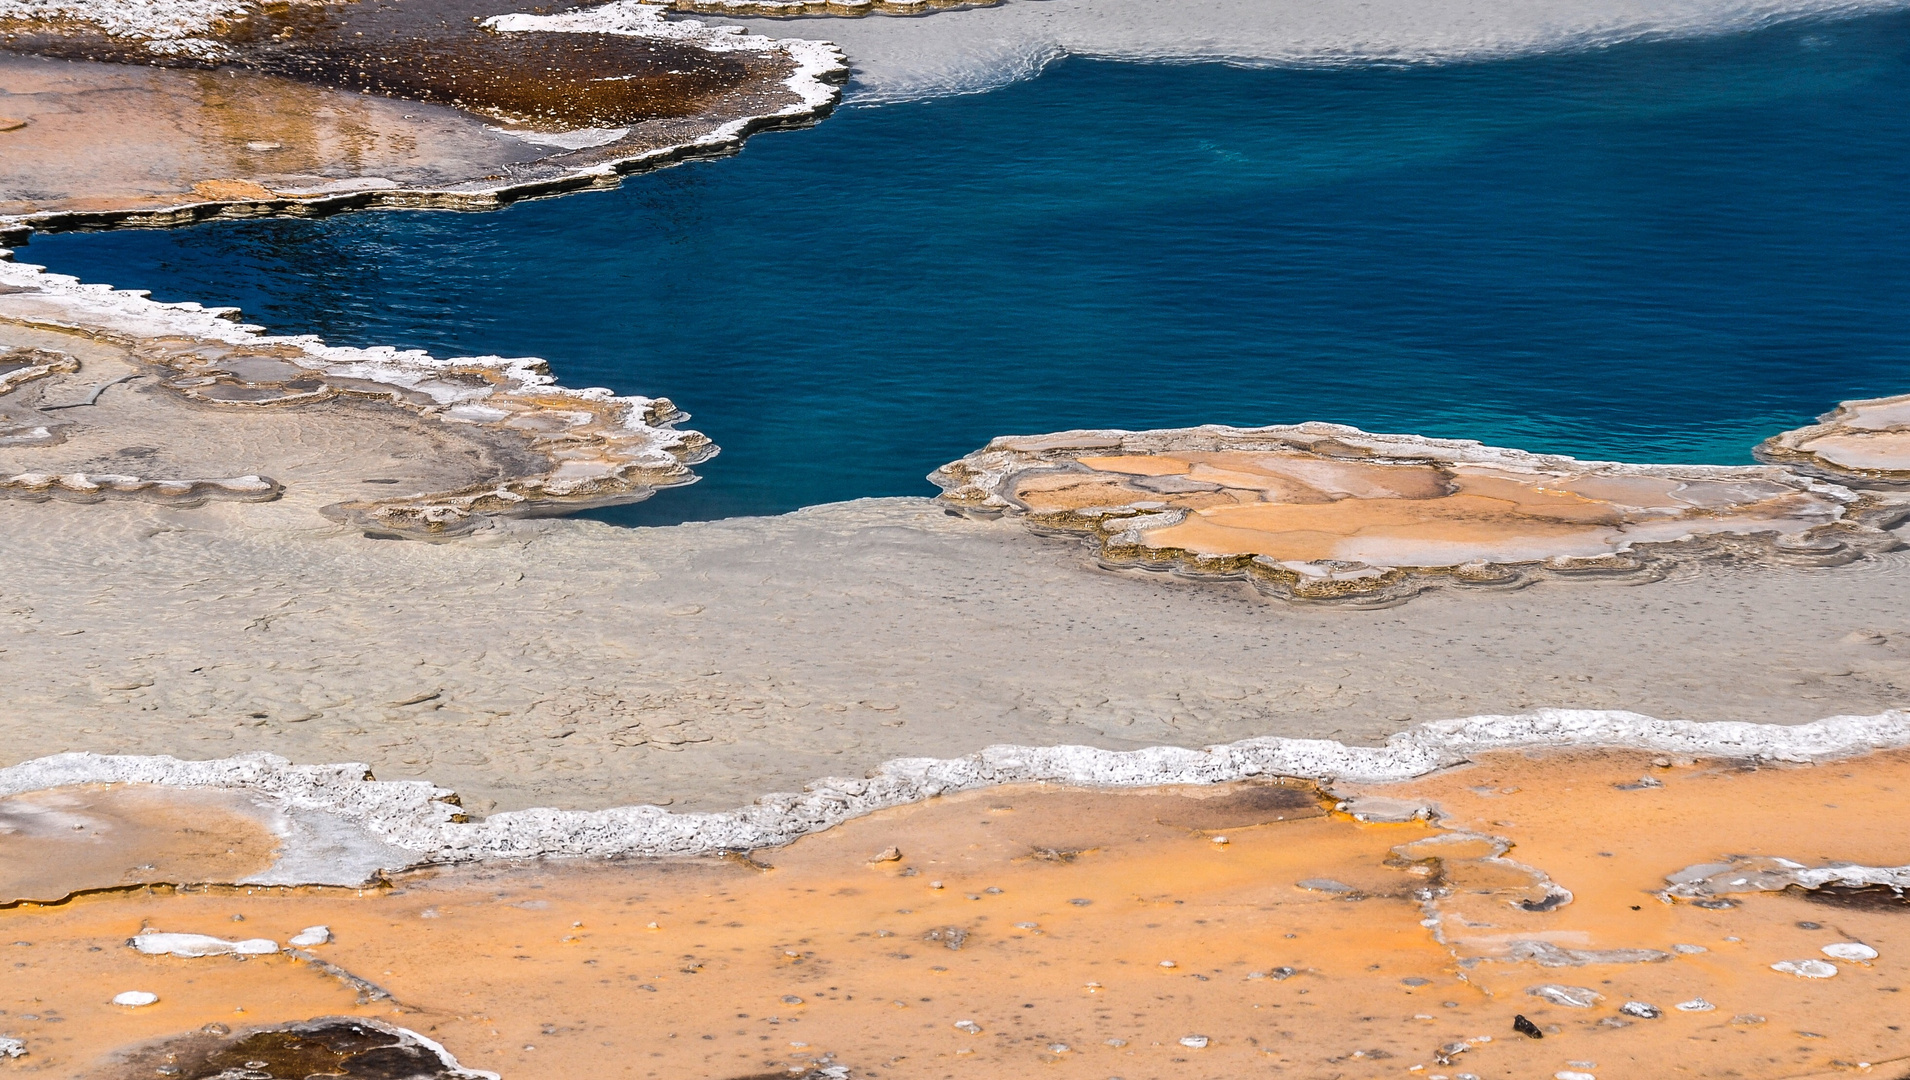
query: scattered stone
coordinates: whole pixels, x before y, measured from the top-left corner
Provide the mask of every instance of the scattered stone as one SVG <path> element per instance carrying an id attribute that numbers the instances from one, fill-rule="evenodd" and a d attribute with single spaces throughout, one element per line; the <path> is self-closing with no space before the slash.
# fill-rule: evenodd
<path id="1" fill-rule="evenodd" d="M 1596 1080 L 1595 1074 L 1574 1070 L 1563 1070 L 1554 1073 L 1554 1080 Z"/>
<path id="2" fill-rule="evenodd" d="M 1282 966 L 1274 969 L 1270 974 L 1272 978 L 1278 981 L 1282 981 L 1291 977 L 1298 973 L 1297 969 L 1287 966 Z"/>
<path id="3" fill-rule="evenodd" d="M 891 846 L 882 850 L 871 859 L 871 863 L 882 863 L 899 861 L 904 857 L 898 847 Z"/>
<path id="4" fill-rule="evenodd" d="M 1573 1008 L 1590 1008 L 1597 1002 L 1603 999 L 1603 995 L 1590 988 L 1571 986 L 1560 984 L 1543 984 L 1528 988 L 1527 994 L 1557 1005 Z"/>
<path id="5" fill-rule="evenodd" d="M 1435 1063 L 1442 1066 L 1450 1066 L 1458 1056 L 1467 1052 L 1471 1049 L 1470 1044 L 1463 1041 L 1453 1041 L 1440 1046 L 1434 1056 Z"/>
<path id="6" fill-rule="evenodd" d="M 960 950 L 964 944 L 968 935 L 967 931 L 958 927 L 946 927 L 929 930 L 924 936 L 924 940 L 931 941 L 941 941 L 949 950 Z"/>
<path id="7" fill-rule="evenodd" d="M 1823 960 L 1807 959 L 1792 961 L 1782 961 L 1771 965 L 1772 970 L 1804 978 L 1821 979 L 1834 977 L 1838 971 L 1835 965 Z"/>
<path id="8" fill-rule="evenodd" d="M 972 1035 L 979 1035 L 982 1030 L 978 1024 L 972 1020 L 964 1019 L 955 1022 L 952 1026 L 957 1029 Z"/>
<path id="9" fill-rule="evenodd" d="M 1824 954 L 1835 959 L 1853 962 L 1866 962 L 1876 959 L 1879 955 L 1876 949 L 1864 944 L 1855 942 L 1840 942 L 1823 946 L 1821 950 Z"/>
<path id="10" fill-rule="evenodd" d="M 1229 837 L 1223 836 L 1214 836 L 1211 841 L 1213 844 L 1220 845 L 1226 845 L 1230 843 Z"/>
<path id="11" fill-rule="evenodd" d="M 797 1005 L 803 1004 L 803 999 L 795 995 L 784 995 L 781 1000 L 784 1004 Z"/>
<path id="12" fill-rule="evenodd" d="M 1094 902 L 1090 899 L 1082 898 L 1073 898 L 1068 901 L 1071 905 L 1078 906 L 1089 906 Z"/>
<path id="13" fill-rule="evenodd" d="M 1715 1010 L 1715 1005 L 1702 998 L 1695 998 L 1687 1001 L 1678 1003 L 1674 1006 L 1677 1010 L 1687 1012 L 1707 1012 Z"/>
<path id="14" fill-rule="evenodd" d="M 1000 895 L 1004 892 L 1000 887 L 991 886 L 984 889 L 983 892 L 990 895 Z"/>
<path id="15" fill-rule="evenodd" d="M 185 958 L 196 958 L 229 955 L 246 956 L 267 955 L 279 952 L 278 943 L 267 939 L 226 940 L 206 935 L 143 931 L 127 942 L 129 946 L 146 955 L 169 955 Z"/>
<path id="16" fill-rule="evenodd" d="M 1177 968 L 1177 962 L 1170 960 L 1163 960 L 1159 962 L 1159 966 L 1163 968 Z"/>
<path id="17" fill-rule="evenodd" d="M 11 1058 L 17 1058 L 26 1055 L 25 1043 L 21 1040 L 5 1037 L 0 1037 L 0 1057 Z M 0 123 L 5 123 L 4 119 L 0 117 Z"/>
<path id="18" fill-rule="evenodd" d="M 319 925 L 305 928 L 298 934 L 288 939 L 288 944 L 295 947 L 307 948 L 330 943 L 333 937 L 327 926 Z"/>
<path id="19" fill-rule="evenodd" d="M 1549 942 L 1526 940 L 1510 942 L 1506 949 L 1508 957 L 1515 960 L 1535 962 L 1543 967 L 1566 967 L 1593 964 L 1643 963 L 1660 962 L 1670 959 L 1670 954 L 1654 950 L 1640 949 L 1584 950 L 1562 948 Z"/>
<path id="20" fill-rule="evenodd" d="M 1190 1049 L 1205 1049 L 1209 1044 L 1209 1037 L 1202 1035 L 1190 1035 L 1179 1038 L 1179 1044 Z"/>
<path id="21" fill-rule="evenodd" d="M 117 1005 L 134 1008 L 148 1006 L 157 1002 L 159 997 L 155 994 L 145 991 L 125 991 L 114 996 L 112 1002 Z"/>
<path id="22" fill-rule="evenodd" d="M 1661 1010 L 1653 1005 L 1638 1001 L 1628 1001 L 1620 1007 L 1619 1011 L 1623 1014 L 1644 1019 L 1656 1019 L 1662 1016 Z"/>
<path id="23" fill-rule="evenodd" d="M 1127 1045 L 1126 1040 L 1115 1038 L 1105 1039 L 1105 1045 L 1114 1048 L 1121 1048 Z"/>
<path id="24" fill-rule="evenodd" d="M 1049 1045 L 1048 1049 L 1051 1053 L 1058 1054 L 1066 1053 L 1070 1051 L 1070 1047 L 1064 1043 L 1055 1043 Z"/>
<path id="25" fill-rule="evenodd" d="M 1692 955 L 1704 953 L 1708 951 L 1706 947 L 1693 944 L 1675 944 L 1672 948 L 1675 953 L 1687 955 Z"/>
<path id="26" fill-rule="evenodd" d="M 1533 1039 L 1543 1039 L 1543 1033 L 1537 1026 L 1522 1014 L 1517 1014 L 1513 1019 L 1512 1027 L 1514 1031 Z"/>
<path id="27" fill-rule="evenodd" d="M 1324 878 L 1309 878 L 1296 882 L 1296 887 L 1306 890 L 1338 894 L 1349 894 L 1357 891 L 1352 886 L 1334 879 Z"/>

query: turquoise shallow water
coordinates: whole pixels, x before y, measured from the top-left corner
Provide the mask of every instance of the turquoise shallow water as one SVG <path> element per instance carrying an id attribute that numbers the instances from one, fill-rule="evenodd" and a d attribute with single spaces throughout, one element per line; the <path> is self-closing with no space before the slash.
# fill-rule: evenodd
<path id="1" fill-rule="evenodd" d="M 758 136 L 740 156 L 633 178 L 619 191 L 524 204 L 495 214 L 380 212 L 324 220 L 223 223 L 183 230 L 37 237 L 21 258 L 165 298 L 237 305 L 276 330 L 320 333 L 335 342 L 547 357 L 565 382 L 673 398 L 724 448 L 698 485 L 603 515 L 628 524 L 773 511 L 857 496 L 930 493 L 923 474 L 997 435 L 1082 427 L 1331 421 L 1623 460 L 1746 462 L 1754 442 L 1852 397 L 1910 391 L 1910 15 L 1485 63 L 1305 70 L 1062 61 L 1040 78 L 992 93 L 839 112 L 815 130 Z"/>

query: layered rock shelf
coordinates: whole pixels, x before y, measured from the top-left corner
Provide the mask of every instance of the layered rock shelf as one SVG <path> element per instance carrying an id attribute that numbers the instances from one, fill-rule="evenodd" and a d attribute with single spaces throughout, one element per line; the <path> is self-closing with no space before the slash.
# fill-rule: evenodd
<path id="1" fill-rule="evenodd" d="M 1846 401 L 1815 424 L 1776 435 L 1758 447 L 1758 456 L 1763 460 L 1795 466 L 1825 476 L 1853 484 L 1910 487 L 1910 394 L 1875 399 Z"/>

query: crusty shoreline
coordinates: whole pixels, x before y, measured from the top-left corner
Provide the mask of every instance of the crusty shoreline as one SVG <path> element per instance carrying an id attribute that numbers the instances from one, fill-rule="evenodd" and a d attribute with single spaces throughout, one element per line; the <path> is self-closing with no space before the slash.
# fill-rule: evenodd
<path id="1" fill-rule="evenodd" d="M 268 753 L 195 763 L 174 758 L 64 754 L 0 768 L 0 797 L 81 784 L 139 784 L 245 792 L 287 813 L 329 816 L 356 836 L 341 843 L 335 829 L 324 842 L 355 853 L 327 869 L 289 838 L 278 864 L 240 883 L 361 885 L 381 872 L 395 873 L 415 866 L 497 859 L 651 857 L 737 853 L 775 847 L 877 811 L 963 791 L 1009 784 L 1048 783 L 1087 788 L 1222 784 L 1250 779 L 1291 778 L 1323 783 L 1384 784 L 1409 780 L 1462 763 L 1471 755 L 1504 749 L 1625 749 L 1760 762 L 1814 763 L 1910 745 L 1910 713 L 1833 717 L 1798 725 L 1675 722 L 1621 711 L 1545 710 L 1517 716 L 1477 716 L 1421 725 L 1394 735 L 1381 747 L 1352 747 L 1334 741 L 1267 737 L 1199 748 L 1157 747 L 1112 752 L 1085 746 L 990 746 L 958 759 L 902 758 L 883 762 L 864 777 L 825 777 L 805 784 L 801 792 L 767 794 L 741 809 L 717 812 L 674 812 L 655 806 L 623 806 L 594 811 L 522 810 L 474 820 L 464 812 L 458 793 L 423 782 L 378 782 L 362 764 L 299 766 Z"/>
<path id="2" fill-rule="evenodd" d="M 705 27 L 696 22 L 665 22 L 655 7 L 623 0 L 594 8 L 551 15 L 505 15 L 493 20 L 503 33 L 596 34 L 686 44 L 713 54 L 738 53 L 782 58 L 787 73 L 766 93 L 730 94 L 724 103 L 689 119 L 636 125 L 606 133 L 576 149 L 563 149 L 561 131 L 547 156 L 494 172 L 451 183 L 410 184 L 382 178 L 304 179 L 281 191 L 248 178 L 229 179 L 206 176 L 217 194 L 158 206 L 135 200 L 121 206 L 52 209 L 0 215 L 0 243 L 21 243 L 31 232 L 119 227 L 173 227 L 213 220 L 268 216 L 319 217 L 353 210 L 403 208 L 478 211 L 496 209 L 520 200 L 617 187 L 623 177 L 688 161 L 732 155 L 755 133 L 812 126 L 835 108 L 850 69 L 842 51 L 826 42 L 753 36 L 736 27 Z"/>
<path id="3" fill-rule="evenodd" d="M 560 512 L 647 498 L 659 488 L 693 482 L 690 467 L 713 456 L 716 448 L 702 434 L 674 427 L 685 415 L 667 399 L 618 396 L 606 389 L 561 387 L 541 360 L 494 357 L 437 358 L 416 350 L 336 348 L 310 336 L 276 337 L 232 320 L 233 310 L 154 302 L 141 293 L 113 290 L 9 260 L 0 248 L 0 372 L 0 496 L 87 499 L 137 495 L 176 505 L 194 505 L 207 497 L 277 498 L 285 488 L 271 473 L 290 462 L 272 443 L 310 441 L 341 419 L 312 413 L 376 403 L 380 424 L 475 445 L 484 465 L 446 473 L 425 460 L 374 466 L 389 475 L 365 479 L 362 486 L 298 484 L 294 495 L 318 495 L 323 516 L 383 536 L 442 538 L 478 529 L 495 517 Z M 150 471 L 186 441 L 207 445 L 196 474 L 127 476 L 130 463 L 100 457 L 107 444 L 143 429 L 154 447 L 132 457 Z M 246 425 L 261 431 L 262 446 L 232 457 L 215 443 L 242 437 Z"/>

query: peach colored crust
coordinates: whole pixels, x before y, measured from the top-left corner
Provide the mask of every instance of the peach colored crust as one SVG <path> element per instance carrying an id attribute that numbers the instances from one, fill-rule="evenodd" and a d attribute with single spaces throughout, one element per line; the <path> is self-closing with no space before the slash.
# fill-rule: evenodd
<path id="1" fill-rule="evenodd" d="M 1691 498 L 1683 493 L 1707 487 L 1654 476 L 1532 475 L 1478 466 L 1350 462 L 1289 453 L 1225 452 L 1084 457 L 1077 462 L 1093 472 L 1031 473 L 1018 479 L 1013 494 L 1035 514 L 1065 514 L 1092 507 L 1154 502 L 1191 511 L 1182 522 L 1147 531 L 1146 545 L 1210 556 L 1259 555 L 1282 561 L 1348 560 L 1411 566 L 1447 566 L 1476 560 L 1508 562 L 1602 555 L 1621 547 L 1636 526 L 1667 540 L 1686 532 L 1769 529 L 1796 531 L 1823 519 L 1817 499 L 1769 483 L 1708 483 L 1717 490 Z M 1179 477 L 1198 490 L 1149 489 L 1149 479 Z"/>
<path id="2" fill-rule="evenodd" d="M 56 901 L 81 890 L 110 889 L 136 884 L 222 882 L 238 880 L 267 869 L 273 863 L 279 840 L 244 798 L 227 792 L 161 790 L 136 785 L 69 787 L 0 798 L 0 905 L 21 900 Z"/>
<path id="3" fill-rule="evenodd" d="M 1514 844 L 1503 863 L 1489 840 L 1443 845 L 1433 824 L 1369 825 L 1323 811 L 1304 785 L 1090 793 L 1027 786 L 966 794 L 874 815 L 744 862 L 552 863 L 410 875 L 388 891 L 284 890 L 145 891 L 0 912 L 16 975 L 0 986 L 4 1022 L 48 1075 L 118 1077 L 104 1057 L 115 1048 L 220 1022 L 241 1027 L 336 1014 L 380 1015 L 442 1041 L 465 1064 L 518 1080 L 587 1076 L 735 1078 L 833 1059 L 860 1076 L 1022 1078 L 1044 1063 L 1066 1076 L 1408 1075 L 1548 1076 L 1593 1060 L 1599 1076 L 1791 1078 L 1910 1054 L 1900 1003 L 1910 935 L 1903 913 L 1830 907 L 1787 896 L 1751 896 L 1721 911 L 1659 901 L 1665 874 L 1734 852 L 1891 865 L 1910 861 L 1910 836 L 1893 824 L 1910 812 L 1910 759 L 1900 752 L 1818 767 L 1748 769 L 1725 761 L 1660 768 L 1638 753 L 1537 757 L 1508 753 L 1414 783 L 1335 792 L 1437 802 L 1450 829 L 1474 829 Z M 338 938 L 313 953 L 390 991 L 397 1001 L 364 1003 L 347 984 L 293 957 L 188 960 L 138 956 L 123 943 L 139 927 L 279 939 L 321 922 Z M 1581 949 L 1704 947 L 1657 962 L 1548 967 L 1500 958 L 1512 938 Z M 1769 969 L 1840 940 L 1862 940 L 1882 953 L 1874 965 L 1844 964 L 1832 980 L 1804 980 Z M 1552 1005 L 1526 991 L 1549 982 L 1586 987 L 1603 996 L 1591 1009 Z M 1520 909 L 1544 883 L 1526 866 L 1548 875 L 1577 899 L 1550 913 Z M 131 988 L 159 994 L 158 1005 L 128 1010 L 107 1003 Z M 1658 1005 L 1664 1018 L 1634 1021 L 1616 1010 L 1630 998 Z M 1514 1013 L 1541 1025 L 1542 1041 L 1514 1035 Z M 1440 914 L 1454 940 L 1442 946 L 1421 920 Z M 1419 891 L 1445 885 L 1453 895 L 1423 907 Z M 1698 997 L 1716 1010 L 1680 1013 L 1672 1005 Z M 1467 1048 L 1448 1066 L 1434 1054 L 1458 1042 Z M 893 845 L 901 859 L 869 861 Z"/>

